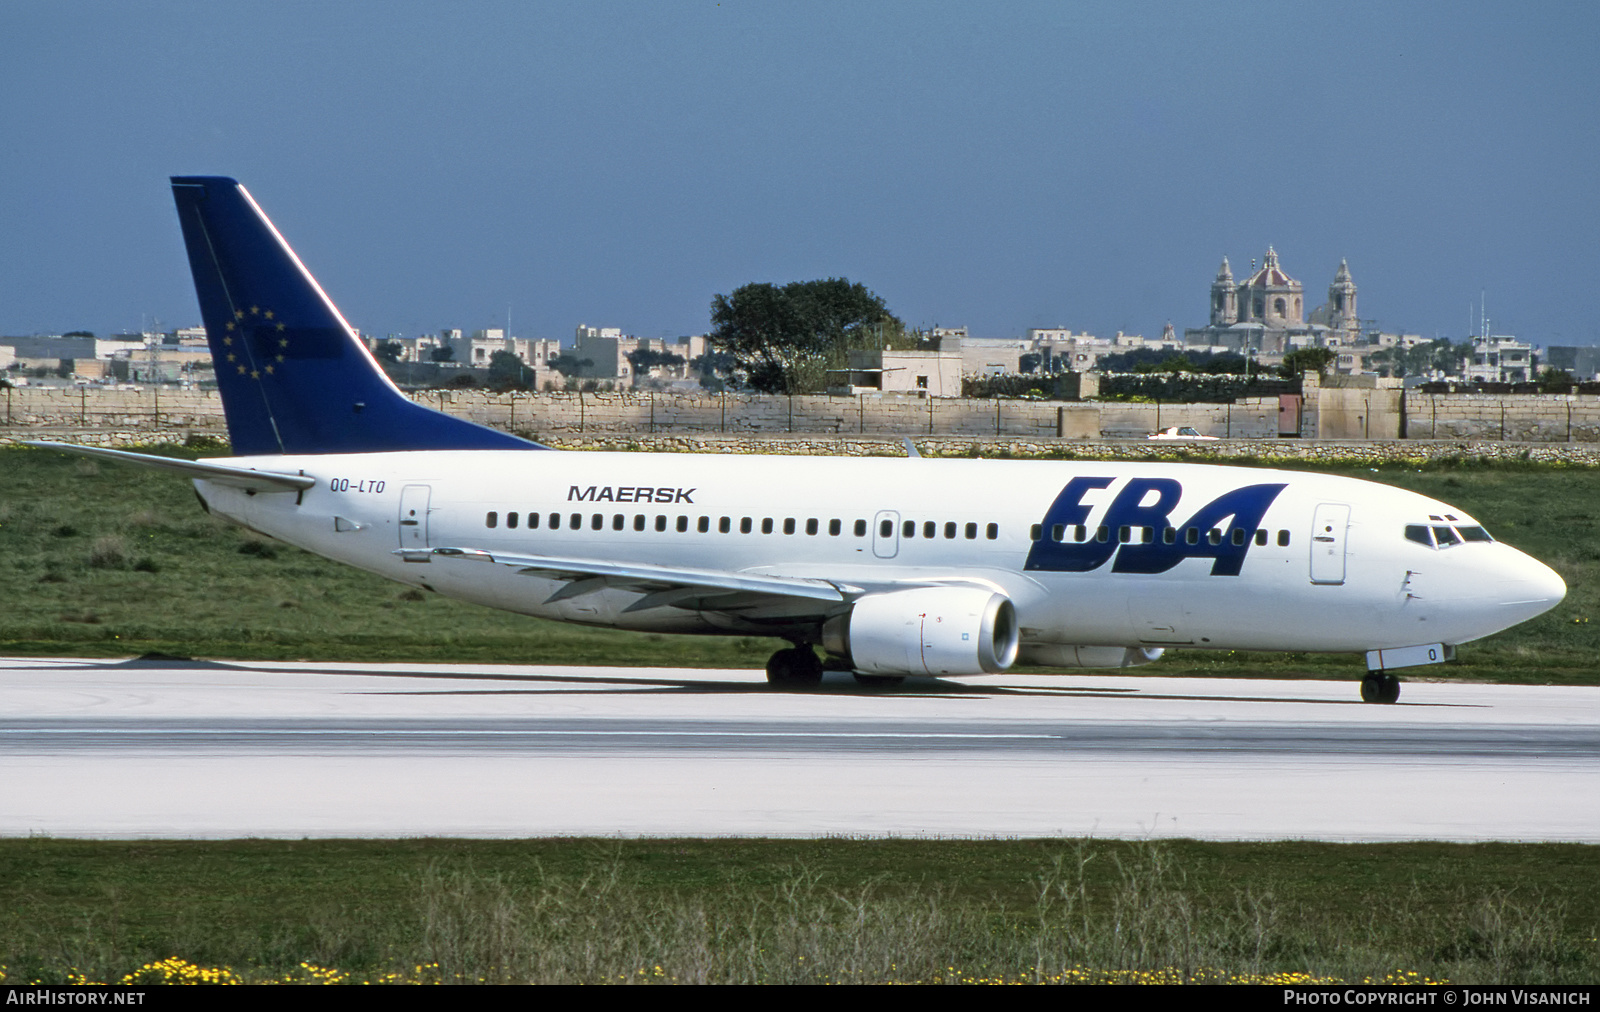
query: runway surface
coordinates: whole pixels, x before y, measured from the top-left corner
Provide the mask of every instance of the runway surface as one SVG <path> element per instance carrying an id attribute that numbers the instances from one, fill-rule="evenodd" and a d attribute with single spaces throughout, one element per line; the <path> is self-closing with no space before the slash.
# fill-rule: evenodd
<path id="1" fill-rule="evenodd" d="M 635 835 L 1178 836 L 1214 839 L 1437 840 L 1548 840 L 1600 842 L 1600 689 L 1407 683 L 1398 706 L 1362 705 L 1354 682 L 1179 679 L 1124 674 L 909 680 L 897 690 L 869 691 L 833 674 L 818 693 L 771 692 L 760 672 L 562 667 L 152 662 L 0 658 L 0 835 L 221 838 L 240 837 Z"/>

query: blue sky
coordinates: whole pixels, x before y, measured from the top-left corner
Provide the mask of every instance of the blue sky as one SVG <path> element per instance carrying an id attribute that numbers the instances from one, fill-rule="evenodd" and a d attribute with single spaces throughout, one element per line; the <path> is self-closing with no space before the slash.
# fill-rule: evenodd
<path id="1" fill-rule="evenodd" d="M 171 174 L 233 174 L 248 186 L 355 326 L 376 334 L 504 325 L 508 306 L 518 335 L 568 338 L 579 322 L 655 337 L 705 331 L 711 297 L 746 283 L 844 276 L 873 288 L 909 325 L 966 325 L 978 336 L 1012 336 L 1038 325 L 1146 333 L 1205 324 L 1209 283 L 1225 253 L 1239 274 L 1272 243 L 1315 307 L 1344 256 L 1360 288 L 1360 312 L 1386 328 L 1461 338 L 1481 290 L 1495 329 L 1545 344 L 1600 344 L 1594 285 L 1600 274 L 1600 6 L 1592 3 L 750 3 L 137 3 L 7 0 L 0 16 L 0 334 L 192 326 L 199 318 L 166 179 Z"/>

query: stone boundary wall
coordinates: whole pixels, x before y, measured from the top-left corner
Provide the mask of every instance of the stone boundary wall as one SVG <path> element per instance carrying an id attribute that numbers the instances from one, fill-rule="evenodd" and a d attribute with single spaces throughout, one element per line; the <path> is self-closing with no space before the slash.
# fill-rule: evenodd
<path id="1" fill-rule="evenodd" d="M 1086 438 L 1140 438 L 1164 426 L 1187 425 L 1221 437 L 1275 438 L 1278 406 L 1272 398 L 1252 398 L 1232 404 L 1070 403 L 1054 401 L 930 398 L 609 393 L 494 394 L 483 391 L 428 391 L 416 396 L 419 402 L 492 427 L 549 438 L 562 433 L 868 434 L 920 436 L 934 434 L 1034 438 L 1074 435 Z M 19 388 L 5 391 L 3 424 L 9 428 L 97 431 L 106 430 L 182 431 L 226 437 L 221 403 L 215 391 L 110 390 L 91 388 Z"/>
<path id="2" fill-rule="evenodd" d="M 99 430 L 108 429 L 163 430 L 190 430 L 227 438 L 221 400 L 215 391 L 145 388 L 134 391 L 85 387 L 22 387 L 0 391 L 0 423 L 5 429 L 32 428 Z"/>
<path id="3" fill-rule="evenodd" d="M 552 442 L 567 435 L 614 434 L 633 438 L 658 434 L 706 435 L 957 436 L 1031 441 L 1070 437 L 1082 439 L 1140 439 L 1164 426 L 1191 425 L 1207 435 L 1269 441 L 1277 436 L 1277 400 L 1247 397 L 1231 404 L 1176 404 L 880 397 L 782 396 L 651 393 L 539 393 L 492 394 L 484 391 L 430 391 L 417 400 L 465 418 Z M 160 433 L 227 438 L 221 403 L 216 391 L 29 387 L 0 390 L 0 438 L 46 438 L 48 433 L 143 433 L 142 442 Z M 1406 392 L 1404 434 L 1409 440 L 1503 441 L 1535 443 L 1600 443 L 1600 396 L 1589 394 L 1429 394 Z M 1302 421 L 1303 437 L 1342 435 L 1340 427 L 1318 429 L 1318 406 L 1308 403 Z M 1374 437 L 1398 436 L 1402 430 L 1384 425 L 1369 428 Z M 1354 435 L 1368 430 L 1351 424 Z"/>
<path id="4" fill-rule="evenodd" d="M 1369 440 L 1239 439 L 1181 445 L 1154 443 L 1144 439 L 1094 440 L 1048 437 L 1041 438 L 936 436 L 782 435 L 567 433 L 544 438 L 545 445 L 564 450 L 631 452 L 905 457 L 905 439 L 910 439 L 922 456 L 1030 459 L 1129 460 L 1169 460 L 1175 462 L 1226 463 L 1232 461 L 1260 463 L 1322 462 L 1417 463 L 1441 460 L 1523 461 L 1600 468 L 1600 444 L 1499 442 L 1479 440 Z M 184 442 L 193 433 L 180 429 L 0 430 L 0 447 L 24 439 L 42 439 L 112 447 Z"/>
<path id="5" fill-rule="evenodd" d="M 978 437 L 909 437 L 921 455 L 929 457 L 1039 458 L 1099 460 L 1163 460 L 1223 463 L 1231 460 L 1261 462 L 1327 461 L 1331 462 L 1418 463 L 1440 460 L 1528 461 L 1600 468 L 1600 445 L 1518 443 L 1466 440 L 1373 440 L 1237 439 L 1178 446 L 1145 440 L 1001 439 Z M 570 434 L 548 438 L 546 444 L 559 449 L 599 451 L 817 455 L 902 457 L 906 455 L 903 438 L 863 436 L 725 436 Z"/>
<path id="6" fill-rule="evenodd" d="M 1428 394 L 1408 392 L 1406 399 L 1406 437 L 1416 439 L 1483 439 L 1534 442 L 1600 442 L 1600 396 L 1589 394 Z"/>

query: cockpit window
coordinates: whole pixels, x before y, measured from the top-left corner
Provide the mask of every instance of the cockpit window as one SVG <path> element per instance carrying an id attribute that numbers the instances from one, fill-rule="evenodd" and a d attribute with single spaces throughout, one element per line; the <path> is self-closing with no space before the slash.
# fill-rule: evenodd
<path id="1" fill-rule="evenodd" d="M 1454 527 L 1438 524 L 1429 525 L 1413 524 L 1405 526 L 1405 535 L 1406 539 L 1427 547 L 1443 549 L 1470 542 L 1488 543 L 1494 540 L 1482 526 L 1464 526 Z"/>

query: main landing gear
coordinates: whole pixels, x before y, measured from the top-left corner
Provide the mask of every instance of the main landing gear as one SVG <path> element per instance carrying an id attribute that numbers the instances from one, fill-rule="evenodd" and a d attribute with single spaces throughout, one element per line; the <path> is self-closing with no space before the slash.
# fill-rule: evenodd
<path id="1" fill-rule="evenodd" d="M 778 688 L 809 688 L 819 685 L 822 679 L 823 667 L 822 661 L 809 646 L 796 646 L 777 651 L 769 660 L 766 667 L 768 682 Z"/>
<path id="2" fill-rule="evenodd" d="M 768 681 L 773 687 L 783 689 L 808 689 L 817 687 L 822 682 L 824 663 L 810 646 L 800 645 L 777 651 L 769 660 L 766 667 Z M 854 678 L 862 687 L 879 689 L 898 687 L 904 680 L 904 676 L 892 675 L 875 675 L 855 673 Z"/>
<path id="3" fill-rule="evenodd" d="M 1369 671 L 1362 681 L 1361 690 L 1362 701 L 1370 703 L 1396 703 L 1400 694 L 1400 684 L 1396 676 L 1383 672 Z"/>

